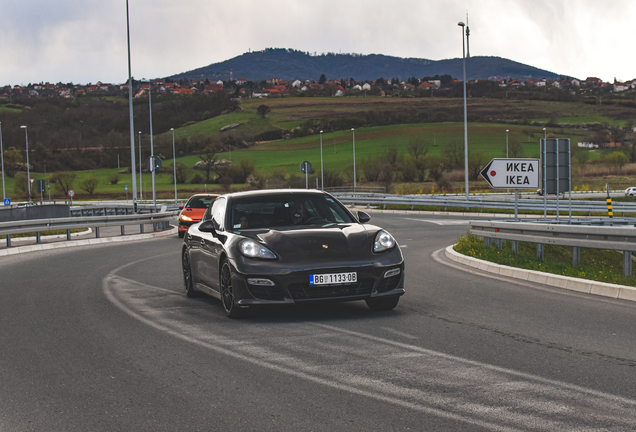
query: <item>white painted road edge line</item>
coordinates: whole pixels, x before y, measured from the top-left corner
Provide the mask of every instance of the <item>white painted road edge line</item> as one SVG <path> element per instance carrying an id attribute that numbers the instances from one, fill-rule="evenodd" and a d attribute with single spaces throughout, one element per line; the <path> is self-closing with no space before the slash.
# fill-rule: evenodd
<path id="1" fill-rule="evenodd" d="M 558 275 L 531 270 L 520 269 L 508 266 L 497 264 L 460 254 L 453 249 L 454 245 L 449 245 L 445 251 L 445 255 L 453 261 L 491 273 L 546 285 L 559 288 L 623 300 L 636 301 L 636 288 L 632 287 L 588 280 Z"/>
<path id="2" fill-rule="evenodd" d="M 7 248 L 0 250 L 0 257 L 30 252 L 54 249 L 90 245 L 145 240 L 176 235 L 177 226 L 170 225 L 170 229 L 149 233 L 128 235 L 112 237 L 105 237 L 58 242 L 54 243 L 42 243 L 38 244 Z"/>

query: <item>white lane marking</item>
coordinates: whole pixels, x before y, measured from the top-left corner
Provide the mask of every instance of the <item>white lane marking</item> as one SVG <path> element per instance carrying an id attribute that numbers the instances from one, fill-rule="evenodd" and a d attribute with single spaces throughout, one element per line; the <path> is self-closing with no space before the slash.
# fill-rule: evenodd
<path id="1" fill-rule="evenodd" d="M 439 220 L 435 219 L 435 220 L 426 219 L 404 218 L 402 219 L 421 222 L 426 222 L 435 224 L 440 225 L 468 225 L 469 221 L 470 220 L 461 220 L 451 219 Z"/>
<path id="2" fill-rule="evenodd" d="M 118 276 L 119 268 L 112 271 L 103 281 L 103 290 L 108 299 L 128 315 L 152 327 L 181 339 L 258 366 L 366 397 L 420 412 L 493 430 L 510 431 L 542 430 L 593 429 L 602 425 L 614 430 L 636 430 L 636 401 L 537 376 L 444 354 L 410 344 L 345 329 L 336 326 L 309 322 L 288 326 L 282 335 L 279 328 L 285 323 L 261 323 L 257 326 L 243 325 L 241 334 L 221 313 L 210 309 L 209 303 L 196 303 L 175 292 L 143 284 Z"/>

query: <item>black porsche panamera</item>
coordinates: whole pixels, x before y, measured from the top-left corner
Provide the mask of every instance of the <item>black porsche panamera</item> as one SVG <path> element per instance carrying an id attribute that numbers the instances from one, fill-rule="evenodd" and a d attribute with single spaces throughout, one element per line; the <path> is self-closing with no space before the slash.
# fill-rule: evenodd
<path id="1" fill-rule="evenodd" d="M 391 310 L 397 306 L 400 296 L 404 294 L 404 259 L 395 239 L 387 231 L 368 223 L 371 216 L 359 210 L 355 216 L 332 195 L 316 190 L 264 190 L 228 194 L 218 197 L 206 211 L 201 222 L 191 226 L 185 235 L 182 251 L 182 265 L 186 295 L 192 297 L 201 291 L 219 299 L 227 315 L 232 318 L 240 317 L 251 308 L 269 305 L 295 304 L 320 301 L 341 301 L 364 300 L 372 310 Z"/>

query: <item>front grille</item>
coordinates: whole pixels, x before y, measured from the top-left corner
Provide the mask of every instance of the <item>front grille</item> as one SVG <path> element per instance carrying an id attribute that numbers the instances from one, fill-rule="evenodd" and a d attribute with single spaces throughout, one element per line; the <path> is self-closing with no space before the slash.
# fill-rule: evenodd
<path id="1" fill-rule="evenodd" d="M 357 284 L 343 285 L 314 285 L 295 283 L 288 286 L 289 292 L 294 300 L 302 300 L 328 298 L 348 297 L 349 296 L 367 295 L 371 293 L 374 283 L 374 279 L 362 279 Z"/>
<path id="2" fill-rule="evenodd" d="M 398 275 L 387 278 L 383 278 L 380 280 L 376 289 L 376 292 L 381 293 L 390 291 L 398 287 L 400 281 L 401 275 Z"/>
<path id="3" fill-rule="evenodd" d="M 285 296 L 283 292 L 279 287 L 265 286 L 248 285 L 248 288 L 253 297 L 264 300 L 283 300 Z"/>

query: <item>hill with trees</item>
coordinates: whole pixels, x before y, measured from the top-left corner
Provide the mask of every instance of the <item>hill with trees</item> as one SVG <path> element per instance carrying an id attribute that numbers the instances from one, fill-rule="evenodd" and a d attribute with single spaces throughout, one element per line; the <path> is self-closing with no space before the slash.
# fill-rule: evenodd
<path id="1" fill-rule="evenodd" d="M 404 81 L 412 77 L 447 75 L 458 77 L 463 77 L 462 58 L 435 60 L 413 58 L 404 58 L 375 54 L 370 55 L 325 53 L 318 55 L 295 50 L 278 48 L 269 48 L 262 51 L 249 52 L 225 61 L 167 77 L 174 80 L 186 79 L 191 80 L 207 79 L 214 80 L 229 80 L 231 71 L 234 78 L 244 78 L 254 82 L 274 78 L 289 80 L 296 79 L 316 81 L 323 74 L 329 79 L 336 78 L 362 80 L 373 80 L 379 78 L 397 78 Z M 493 77 L 512 78 L 522 80 L 533 78 L 557 79 L 562 75 L 498 57 L 490 57 L 478 56 L 467 58 L 467 79 L 488 79 Z"/>

